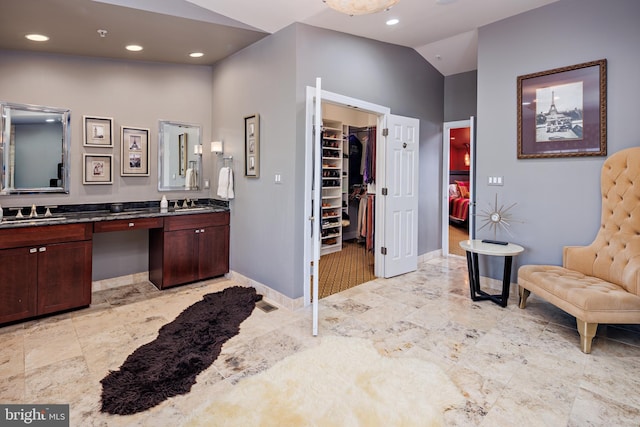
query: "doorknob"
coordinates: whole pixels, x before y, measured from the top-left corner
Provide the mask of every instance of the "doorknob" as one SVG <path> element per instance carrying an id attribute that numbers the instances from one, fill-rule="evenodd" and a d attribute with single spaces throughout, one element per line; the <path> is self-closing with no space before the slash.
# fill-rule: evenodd
<path id="1" fill-rule="evenodd" d="M 405 143 L 407 142 L 403 143 L 403 148 L 406 148 L 407 147 L 407 143 Z"/>

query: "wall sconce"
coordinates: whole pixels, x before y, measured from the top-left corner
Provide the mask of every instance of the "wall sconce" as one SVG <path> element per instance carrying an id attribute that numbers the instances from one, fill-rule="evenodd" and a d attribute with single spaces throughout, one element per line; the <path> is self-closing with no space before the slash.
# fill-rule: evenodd
<path id="1" fill-rule="evenodd" d="M 212 141 L 211 144 L 211 152 L 220 155 L 218 154 L 223 154 L 223 141 Z"/>
<path id="2" fill-rule="evenodd" d="M 195 144 L 193 148 L 193 153 L 196 155 L 202 155 L 202 144 Z"/>
<path id="3" fill-rule="evenodd" d="M 465 166 L 470 166 L 470 160 L 469 145 L 467 144 L 465 144 L 466 149 L 464 157 L 464 162 Z"/>

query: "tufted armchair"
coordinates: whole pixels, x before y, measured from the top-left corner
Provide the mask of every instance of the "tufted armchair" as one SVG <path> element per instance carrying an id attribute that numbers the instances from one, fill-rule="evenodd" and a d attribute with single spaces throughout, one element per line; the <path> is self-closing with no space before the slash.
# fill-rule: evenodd
<path id="1" fill-rule="evenodd" d="M 590 353 L 592 340 L 595 335 L 599 323 L 640 324 L 640 146 L 617 152 L 604 162 L 601 175 L 602 210 L 601 226 L 593 243 L 583 247 L 565 247 L 563 253 L 563 266 L 537 265 L 526 265 L 519 268 L 518 277 L 521 310 L 525 308 L 527 298 L 532 292 L 575 317 L 583 353 Z"/>

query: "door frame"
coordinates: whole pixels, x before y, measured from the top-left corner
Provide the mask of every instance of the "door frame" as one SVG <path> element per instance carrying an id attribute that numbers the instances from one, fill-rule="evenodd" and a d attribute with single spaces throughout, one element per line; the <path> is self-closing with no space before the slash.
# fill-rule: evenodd
<path id="1" fill-rule="evenodd" d="M 451 129 L 463 128 L 470 127 L 470 158 L 471 164 L 469 177 L 470 181 L 469 224 L 469 233 L 471 233 L 473 222 L 471 221 L 472 213 L 471 207 L 475 200 L 473 176 L 472 172 L 474 164 L 474 138 L 472 124 L 473 117 L 466 120 L 452 121 L 443 123 L 443 153 L 442 176 L 442 191 L 441 195 L 442 205 L 442 256 L 449 257 L 449 194 L 448 189 L 449 185 L 450 165 L 450 139 Z"/>
<path id="2" fill-rule="evenodd" d="M 355 108 L 364 112 L 377 115 L 377 123 L 376 170 L 377 182 L 385 182 L 385 155 L 378 155 L 385 152 L 386 138 L 382 133 L 387 124 L 387 117 L 391 112 L 391 108 L 324 90 L 320 90 L 321 103 L 325 102 L 349 108 Z M 309 106 L 314 104 L 315 88 L 307 85 L 305 145 L 305 177 L 313 167 L 313 155 L 312 157 L 313 146 L 310 142 L 313 138 L 313 117 L 314 109 Z M 384 236 L 384 213 L 382 204 L 377 203 L 375 207 L 375 228 L 374 232 L 376 236 Z M 306 279 L 306 275 L 310 269 L 309 264 L 310 258 L 305 255 L 304 260 L 304 268 L 305 276 L 301 282 L 304 287 L 303 294 L 304 306 L 311 305 L 311 289 Z M 374 256 L 375 269 L 374 274 L 379 277 L 384 277 L 384 257 L 379 249 L 379 239 L 376 239 L 376 248 Z M 305 218 L 304 246 L 305 250 L 312 244 L 309 228 L 309 219 Z M 310 186 L 306 185 L 304 190 L 305 194 L 304 202 L 306 207 L 311 205 L 311 194 L 308 194 Z"/>

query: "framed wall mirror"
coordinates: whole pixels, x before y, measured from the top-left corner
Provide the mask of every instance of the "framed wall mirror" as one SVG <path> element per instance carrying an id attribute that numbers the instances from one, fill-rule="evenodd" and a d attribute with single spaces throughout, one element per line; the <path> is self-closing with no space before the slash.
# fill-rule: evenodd
<path id="1" fill-rule="evenodd" d="M 201 125 L 170 121 L 159 121 L 159 130 L 158 169 L 159 173 L 158 184 L 159 191 L 191 191 L 201 189 L 202 164 L 201 159 L 201 153 L 194 152 L 194 147 L 201 147 Z"/>
<path id="2" fill-rule="evenodd" d="M 58 108 L 33 105 L 0 102 L 0 134 L 2 138 L 0 145 L 0 194 L 69 193 L 70 115 L 70 110 Z"/>

